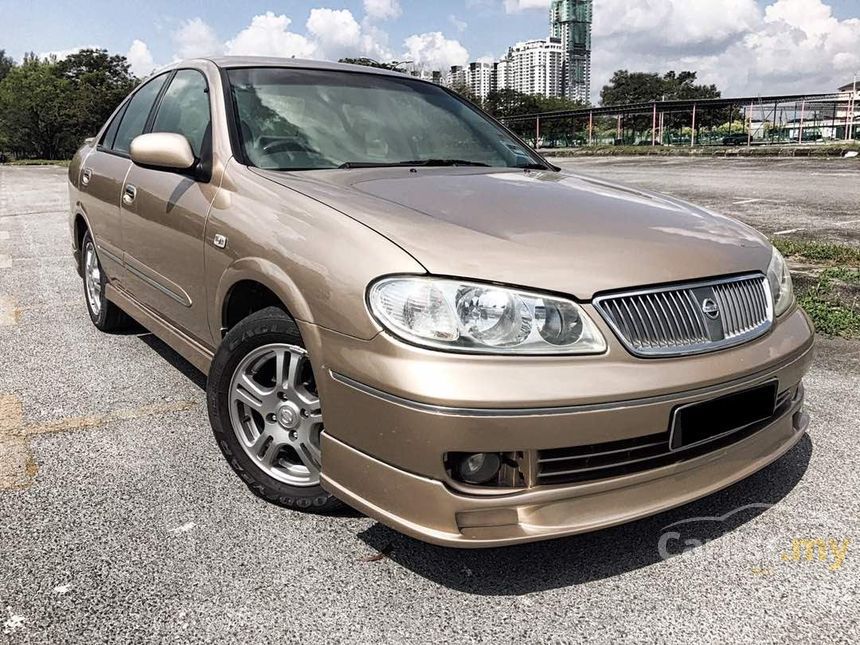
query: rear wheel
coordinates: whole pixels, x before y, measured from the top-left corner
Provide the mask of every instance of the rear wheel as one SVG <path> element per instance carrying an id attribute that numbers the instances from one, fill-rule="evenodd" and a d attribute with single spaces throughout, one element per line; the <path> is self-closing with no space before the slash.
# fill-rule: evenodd
<path id="1" fill-rule="evenodd" d="M 83 279 L 85 299 L 89 315 L 94 325 L 100 330 L 106 332 L 118 331 L 127 327 L 131 322 L 129 317 L 118 307 L 107 299 L 105 293 L 107 278 L 100 263 L 97 253 L 96 246 L 88 230 L 84 235 L 81 246 L 81 272 Z"/>
<path id="2" fill-rule="evenodd" d="M 228 333 L 217 352 L 210 371 L 207 392 L 210 419 L 217 442 L 228 462 L 254 493 L 267 500 L 281 505 L 314 511 L 327 511 L 341 504 L 320 486 L 320 436 L 323 426 L 320 401 L 308 355 L 295 322 L 278 308 L 268 308 L 246 318 Z"/>

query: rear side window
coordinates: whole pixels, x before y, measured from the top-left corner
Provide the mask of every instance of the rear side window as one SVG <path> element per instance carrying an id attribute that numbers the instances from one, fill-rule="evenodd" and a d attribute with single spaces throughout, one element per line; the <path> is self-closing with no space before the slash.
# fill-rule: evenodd
<path id="1" fill-rule="evenodd" d="M 206 80 L 202 73 L 195 70 L 182 70 L 177 72 L 161 99 L 151 132 L 166 132 L 180 134 L 186 137 L 196 157 L 201 158 L 205 139 L 208 135 L 210 124 L 210 106 Z"/>
<path id="2" fill-rule="evenodd" d="M 112 149 L 116 133 L 125 111 L 125 105 L 123 108 L 119 111 L 110 124 L 104 134 L 99 144 L 105 148 Z"/>
<path id="3" fill-rule="evenodd" d="M 149 115 L 153 105 L 168 75 L 162 75 L 150 81 L 138 90 L 130 100 L 126 108 L 116 134 L 112 149 L 117 152 L 128 153 L 133 139 L 143 133 Z"/>

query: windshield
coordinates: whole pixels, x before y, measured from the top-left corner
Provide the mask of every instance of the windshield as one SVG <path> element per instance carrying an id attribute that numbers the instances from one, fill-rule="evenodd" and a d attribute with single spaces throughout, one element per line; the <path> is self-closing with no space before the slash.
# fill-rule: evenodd
<path id="1" fill-rule="evenodd" d="M 260 168 L 283 170 L 303 170 L 400 165 L 470 165 L 496 167 L 547 167 L 539 158 L 482 114 L 435 85 L 410 79 L 383 75 L 332 71 L 277 68 L 235 68 L 227 71 L 236 108 L 241 142 L 247 161 Z"/>

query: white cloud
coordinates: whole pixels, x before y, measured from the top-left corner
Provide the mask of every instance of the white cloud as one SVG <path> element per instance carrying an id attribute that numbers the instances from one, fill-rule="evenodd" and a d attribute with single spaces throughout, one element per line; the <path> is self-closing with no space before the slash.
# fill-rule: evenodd
<path id="1" fill-rule="evenodd" d="M 550 4 L 550 0 L 504 0 L 504 6 L 506 13 L 510 14 L 514 13 L 518 13 L 523 11 L 537 9 L 548 10 Z"/>
<path id="2" fill-rule="evenodd" d="M 368 17 L 360 23 L 348 9 L 312 8 L 303 31 L 292 31 L 293 22 L 287 15 L 270 12 L 254 16 L 249 24 L 226 42 L 220 41 L 212 27 L 199 18 L 184 22 L 173 35 L 176 59 L 205 56 L 223 53 L 229 55 L 272 56 L 335 60 L 345 57 L 369 57 L 380 61 L 407 60 L 427 69 L 444 69 L 453 65 L 463 65 L 468 62 L 469 52 L 458 40 L 446 38 L 441 32 L 415 34 L 405 39 L 402 50 L 396 51 L 389 46 L 389 35 Z M 373 16 L 392 15 L 393 8 L 399 9 L 399 2 L 368 3 L 368 12 L 375 12 Z M 148 49 L 142 41 L 134 54 L 142 58 Z M 465 29 L 465 23 L 456 20 L 455 26 Z M 151 54 L 149 59 L 143 58 L 142 64 L 151 62 Z M 382 4 L 387 4 L 387 13 L 382 11 Z"/>
<path id="3" fill-rule="evenodd" d="M 147 44 L 141 40 L 135 39 L 132 44 L 126 55 L 130 68 L 131 73 L 142 78 L 150 74 L 156 66 L 151 53 Z"/>
<path id="4" fill-rule="evenodd" d="M 176 48 L 176 59 L 186 59 L 218 55 L 222 53 L 224 48 L 214 29 L 199 17 L 183 22 L 179 29 L 172 34 L 173 41 Z"/>
<path id="5" fill-rule="evenodd" d="M 227 55 L 247 55 L 313 58 L 317 51 L 316 45 L 303 35 L 289 31 L 289 27 L 292 21 L 284 15 L 275 15 L 272 11 L 262 15 L 258 15 L 253 18 L 250 25 L 241 31 L 231 40 L 226 43 L 225 47 Z"/>
<path id="6" fill-rule="evenodd" d="M 753 29 L 760 19 L 760 13 L 755 0 L 642 0 L 632 3 L 627 0 L 603 0 L 599 7 L 595 8 L 593 34 L 595 39 L 623 37 L 628 44 L 647 51 L 668 47 L 683 47 L 687 48 L 723 42 Z"/>
<path id="7" fill-rule="evenodd" d="M 467 50 L 458 40 L 448 39 L 440 32 L 427 33 L 412 35 L 403 42 L 407 52 L 403 55 L 415 65 L 429 69 L 444 69 L 456 65 L 465 65 L 470 57 Z"/>
<path id="8" fill-rule="evenodd" d="M 593 48 L 593 91 L 595 96 L 614 70 L 621 68 L 640 71 L 696 70 L 701 82 L 716 83 L 726 95 L 761 94 L 803 91 L 830 91 L 850 80 L 860 65 L 860 19 L 837 20 L 826 0 L 771 0 L 762 12 L 755 0 L 642 0 L 632 3 L 627 0 L 603 0 L 595 9 Z"/>
<path id="9" fill-rule="evenodd" d="M 368 18 L 375 20 L 387 20 L 396 18 L 400 16 L 402 12 L 400 5 L 399 0 L 364 0 L 363 4 L 365 12 Z"/>
<path id="10" fill-rule="evenodd" d="M 349 10 L 335 10 L 322 8 L 312 10 L 306 25 L 309 34 L 313 39 L 317 48 L 317 56 L 324 59 L 337 60 L 343 57 L 365 56 L 380 60 L 392 59 L 393 55 L 387 46 L 387 34 L 370 24 L 360 25 Z"/>

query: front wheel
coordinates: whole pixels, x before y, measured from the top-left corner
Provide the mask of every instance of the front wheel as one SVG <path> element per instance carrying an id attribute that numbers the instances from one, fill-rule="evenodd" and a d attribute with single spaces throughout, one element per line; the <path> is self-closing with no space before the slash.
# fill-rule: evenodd
<path id="1" fill-rule="evenodd" d="M 341 503 L 320 487 L 320 436 L 323 426 L 320 401 L 307 352 L 296 324 L 280 309 L 268 308 L 250 316 L 231 329 L 223 341 L 213 361 L 207 385 L 207 398 L 210 420 L 218 444 L 229 464 L 255 494 L 271 502 L 304 510 L 325 511 L 336 508 Z"/>

